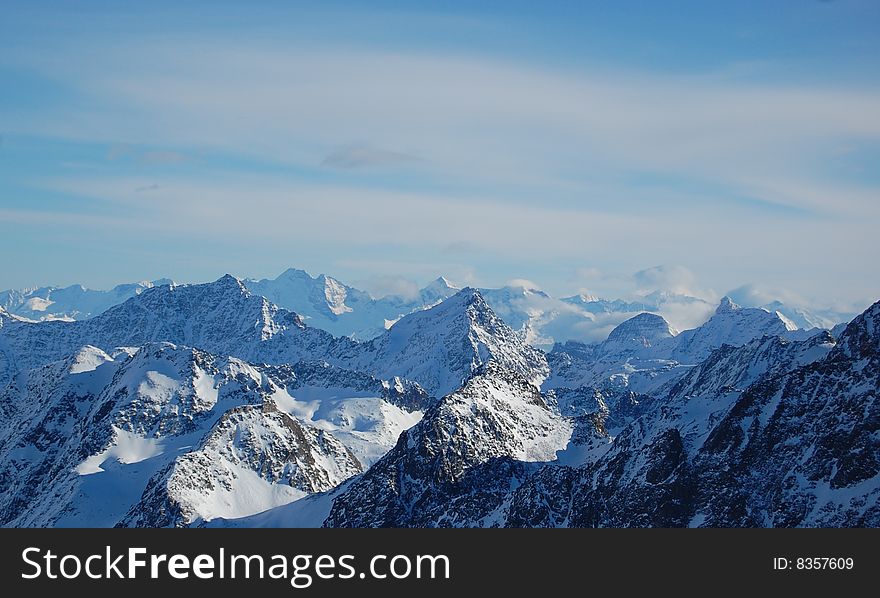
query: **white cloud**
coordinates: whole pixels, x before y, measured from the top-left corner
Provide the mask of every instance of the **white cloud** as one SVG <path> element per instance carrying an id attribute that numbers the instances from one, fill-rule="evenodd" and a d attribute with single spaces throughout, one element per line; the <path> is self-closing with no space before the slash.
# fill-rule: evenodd
<path id="1" fill-rule="evenodd" d="M 696 328 L 702 324 L 712 316 L 717 307 L 717 303 L 708 301 L 702 302 L 683 302 L 671 301 L 666 303 L 660 308 L 659 312 L 676 330 L 681 331 Z"/>
<path id="2" fill-rule="evenodd" d="M 772 288 L 758 284 L 750 283 L 731 290 L 726 293 L 735 302 L 743 306 L 752 307 L 762 306 L 770 303 L 774 301 L 780 301 L 792 306 L 804 306 L 808 304 L 806 300 L 795 293 L 786 289 L 776 288 Z"/>
<path id="3" fill-rule="evenodd" d="M 35 186 L 127 205 L 131 216 L 112 219 L 116 230 L 184 236 L 228 246 L 231 255 L 246 256 L 241 247 L 328 248 L 330 263 L 371 251 L 374 268 L 363 276 L 389 274 L 377 265 L 393 253 L 409 255 L 414 278 L 501 259 L 512 265 L 498 280 L 514 275 L 540 277 L 550 263 L 587 264 L 580 287 L 603 294 L 603 286 L 623 285 L 603 272 L 631 272 L 650 261 L 688 264 L 706 288 L 729 288 L 731 280 L 774 280 L 811 296 L 836 288 L 852 300 L 879 295 L 880 265 L 871 244 L 880 221 L 876 184 L 841 179 L 817 165 L 815 157 L 880 139 L 880 92 L 867 87 L 794 86 L 716 76 L 662 76 L 641 72 L 566 71 L 458 55 L 403 54 L 356 47 L 341 51 L 285 44 L 243 47 L 231 41 L 169 41 L 160 47 L 134 38 L 112 52 L 54 48 L 14 57 L 15 63 L 33 68 L 71 90 L 82 100 L 15 115 L 20 132 L 117 144 L 128 140 L 184 155 L 216 154 L 311 169 L 326 159 L 340 168 L 388 164 L 407 154 L 423 157 L 415 169 L 424 177 L 411 193 L 389 188 L 307 183 L 300 177 L 251 177 L 203 164 L 191 178 L 101 178 L 34 181 Z M 642 274 L 638 287 L 707 294 L 686 274 L 673 268 Z M 62 223 L 67 215 L 8 209 L 12 219 Z M 672 181 L 631 188 L 627 175 L 650 173 Z M 74 221 L 98 229 L 109 219 L 79 214 Z M 757 205 L 739 204 L 729 196 L 746 196 Z M 780 212 L 765 212 L 758 203 L 779 206 Z M 155 185 L 148 194 L 132 192 Z"/>
<path id="4" fill-rule="evenodd" d="M 397 296 L 407 300 L 413 300 L 418 298 L 420 288 L 418 284 L 411 280 L 400 276 L 386 275 L 378 275 L 356 280 L 353 284 L 356 288 L 360 288 L 366 291 L 372 296 L 376 298 L 380 298 L 388 296 Z"/>
<path id="5" fill-rule="evenodd" d="M 648 293 L 657 290 L 683 295 L 702 297 L 702 292 L 697 289 L 697 277 L 692 271 L 682 265 L 659 265 L 636 272 L 633 277 L 638 293 Z"/>
<path id="6" fill-rule="evenodd" d="M 110 55 L 94 55 L 73 73 L 67 67 L 74 56 L 34 63 L 93 100 L 94 109 L 67 107 L 42 110 L 22 126 L 47 134 L 118 141 L 119 136 L 165 144 L 213 148 L 310 166 L 324 158 L 341 167 L 398 161 L 413 153 L 375 148 L 411 148 L 429 162 L 424 167 L 445 175 L 517 185 L 527 184 L 580 190 L 602 175 L 643 170 L 715 183 L 742 194 L 756 193 L 762 201 L 823 212 L 875 208 L 863 189 L 834 185 L 820 193 L 801 194 L 790 182 L 805 190 L 820 181 L 810 157 L 858 139 L 880 140 L 880 93 L 872 90 L 729 82 L 711 75 L 679 77 L 630 72 L 615 76 L 594 72 L 553 70 L 470 57 L 381 52 L 367 48 L 339 51 L 292 46 L 232 47 L 227 43 L 184 43 L 144 48 L 133 42 Z M 353 140 L 367 140 L 367 145 L 351 146 Z"/>
<path id="7" fill-rule="evenodd" d="M 505 286 L 511 288 L 529 290 L 540 290 L 541 287 L 536 283 L 530 280 L 521 278 L 516 278 L 505 281 Z"/>
<path id="8" fill-rule="evenodd" d="M 612 276 L 599 278 L 588 286 L 599 295 L 621 296 L 634 288 L 643 291 L 659 289 L 716 299 L 713 288 L 729 289 L 731 280 L 777 280 L 805 295 L 828 299 L 828 288 L 854 302 L 880 296 L 878 263 L 864 244 L 852 240 L 872 238 L 876 226 L 870 218 L 834 227 L 817 220 L 791 221 L 770 216 L 755 220 L 749 213 L 694 212 L 683 227 L 678 213 L 625 215 L 581 208 L 510 204 L 492 196 L 464 196 L 435 193 L 417 193 L 328 185 L 305 185 L 289 178 L 218 173 L 209 180 L 180 177 L 63 178 L 32 181 L 36 187 L 125 207 L 98 214 L 48 212 L 37 209 L 6 209 L 5 214 L 12 221 L 40 222 L 62 227 L 75 220 L 81 230 L 126 232 L 130 242 L 149 244 L 153 235 L 190 239 L 194 243 L 223 241 L 215 259 L 245 260 L 255 247 L 301 253 L 320 247 L 326 264 L 368 260 L 371 270 L 347 277 L 350 281 L 368 274 L 399 274 L 426 281 L 443 273 L 463 283 L 496 286 L 504 281 L 496 262 L 507 262 L 506 272 L 552 279 L 547 265 L 583 262 L 585 256 L 612 256 L 617 272 L 632 271 L 644 264 L 646 254 L 666 257 L 671 264 L 687 263 L 689 268 L 662 266 L 642 271 L 628 285 Z M 451 239 L 467 239 L 481 250 L 454 257 L 444 252 Z M 569 293 L 582 285 L 564 285 L 555 280 L 554 288 Z M 475 268 L 489 278 L 482 280 L 473 274 Z M 135 190 L 158 185 L 145 194 Z M 697 284 L 693 272 L 702 275 Z"/>

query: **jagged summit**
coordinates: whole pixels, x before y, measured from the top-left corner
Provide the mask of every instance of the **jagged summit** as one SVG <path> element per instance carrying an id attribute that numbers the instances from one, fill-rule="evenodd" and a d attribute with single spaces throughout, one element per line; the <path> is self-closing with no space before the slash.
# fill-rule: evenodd
<path id="1" fill-rule="evenodd" d="M 425 307 L 434 305 L 448 298 L 456 293 L 459 289 L 443 276 L 440 276 L 418 291 L 418 301 Z"/>
<path id="2" fill-rule="evenodd" d="M 354 344 L 347 339 L 337 339 L 325 331 L 308 327 L 298 314 L 279 308 L 263 297 L 254 295 L 235 277 L 227 275 L 211 283 L 150 288 L 93 318 L 81 321 L 35 323 L 12 321 L 4 329 L 5 352 L 15 357 L 7 361 L 20 371 L 34 368 L 65 357 L 86 344 L 110 353 L 117 347 L 133 347 L 159 341 L 202 348 L 216 354 L 234 356 L 251 361 L 266 363 L 281 363 L 328 356 Z"/>
<path id="3" fill-rule="evenodd" d="M 302 315 L 309 325 L 328 331 L 337 336 L 344 336 L 363 341 L 377 337 L 403 316 L 436 304 L 455 292 L 447 282 L 431 284 L 414 297 L 406 298 L 394 295 L 379 298 L 375 298 L 366 292 L 347 285 L 335 278 L 324 274 L 313 277 L 304 270 L 290 268 L 274 279 L 245 280 L 244 284 L 255 294 L 268 298 L 272 303 Z"/>
<path id="4" fill-rule="evenodd" d="M 447 278 L 441 275 L 436 278 L 432 282 L 425 286 L 423 290 L 433 289 L 456 290 L 459 288 L 454 286 Z"/>
<path id="5" fill-rule="evenodd" d="M 464 287 L 458 291 L 447 300 L 449 302 L 444 302 L 450 309 L 454 309 L 456 304 L 469 305 L 480 305 L 481 308 L 490 309 L 479 289 L 472 287 Z"/>
<path id="6" fill-rule="evenodd" d="M 714 313 L 718 314 L 729 313 L 742 309 L 739 305 L 734 302 L 729 296 L 724 296 L 720 301 L 719 305 Z"/>
<path id="7" fill-rule="evenodd" d="M 493 491 L 499 486 L 506 488 L 513 486 L 504 467 L 501 475 L 492 475 L 492 464 L 501 462 L 514 469 L 524 468 L 526 463 L 554 460 L 557 452 L 566 448 L 572 433 L 572 423 L 548 407 L 535 387 L 519 375 L 497 364 L 488 364 L 466 381 L 463 387 L 448 395 L 427 412 L 420 423 L 403 433 L 395 448 L 336 498 L 324 525 L 331 527 L 455 527 L 467 524 L 470 509 L 483 513 L 490 511 Z M 471 473 L 486 466 L 491 475 L 483 479 Z M 457 504 L 458 514 L 446 519 L 450 504 Z M 471 488 L 480 488 L 478 496 L 471 496 Z"/>
<path id="8" fill-rule="evenodd" d="M 432 308 L 413 313 L 401 319 L 384 334 L 365 345 L 363 354 L 355 362 L 383 379 L 396 375 L 417 381 L 432 395 L 441 396 L 458 388 L 467 377 L 489 359 L 495 359 L 538 385 L 548 373 L 546 360 L 541 352 L 529 346 L 495 314 L 479 290 L 468 287 Z"/>
<path id="9" fill-rule="evenodd" d="M 796 327 L 778 314 L 759 308 L 740 307 L 728 297 L 724 297 L 712 317 L 698 328 L 684 331 L 676 337 L 675 344 L 671 357 L 683 363 L 695 364 L 707 358 L 714 349 L 726 344 L 740 346 L 753 339 L 767 335 L 771 336 L 784 335 Z"/>
<path id="10" fill-rule="evenodd" d="M 856 359 L 873 357 L 875 360 L 880 352 L 880 300 L 872 305 L 864 312 L 853 320 L 840 334 L 838 340 L 837 351 Z"/>
<path id="11" fill-rule="evenodd" d="M 227 273 L 212 284 L 221 285 L 225 285 L 234 286 L 240 288 L 244 292 L 248 292 L 240 279 L 228 273 Z"/>

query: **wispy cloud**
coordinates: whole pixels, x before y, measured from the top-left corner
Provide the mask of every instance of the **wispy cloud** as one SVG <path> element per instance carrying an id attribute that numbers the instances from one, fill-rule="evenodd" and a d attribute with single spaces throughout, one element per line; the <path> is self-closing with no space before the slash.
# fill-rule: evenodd
<path id="1" fill-rule="evenodd" d="M 301 255 L 318 247 L 327 252 L 329 230 L 332 234 L 333 257 L 342 270 L 329 270 L 351 280 L 367 275 L 396 273 L 424 281 L 445 273 L 464 283 L 470 282 L 452 270 L 464 264 L 494 274 L 474 281 L 485 286 L 504 284 L 506 271 L 546 281 L 548 264 L 569 268 L 592 257 L 613 254 L 616 272 L 631 272 L 643 265 L 652 247 L 672 263 L 685 263 L 702 277 L 696 287 L 730 288 L 732 280 L 759 281 L 784 277 L 786 286 L 814 294 L 836 284 L 859 297 L 874 295 L 875 278 L 863 275 L 877 267 L 872 253 L 851 239 L 870 239 L 875 227 L 871 219 L 830 228 L 822 221 L 791 222 L 784 216 L 769 216 L 756 221 L 748 214 L 724 213 L 724 226 L 719 226 L 717 211 L 693 212 L 683 226 L 680 213 L 617 214 L 583 208 L 525 205 L 513 209 L 502 197 L 408 192 L 335 185 L 307 185 L 288 178 L 218 174 L 214 180 L 164 177 L 158 189 L 150 190 L 148 203 L 136 189 L 156 184 L 155 179 L 122 177 L 70 178 L 35 181 L 42 189 L 93 199 L 123 208 L 128 217 L 115 224 L 116 229 L 129 231 L 146 240 L 153 234 L 184 235 L 195 243 L 224 239 L 225 250 L 245 255 L 257 248 Z M 677 267 L 663 266 L 643 272 L 629 286 L 695 292 L 691 275 Z M 450 239 L 475 239 L 481 250 L 459 256 L 442 254 Z M 600 278 L 588 284 L 595 293 L 613 287 L 621 289 L 621 281 Z M 352 255 L 362 256 L 357 266 Z M 809 264 L 796 269 L 790 264 Z"/>
<path id="2" fill-rule="evenodd" d="M 114 161 L 133 158 L 136 163 L 140 165 L 171 165 L 180 164 L 192 161 L 193 157 L 180 151 L 164 150 L 149 150 L 137 147 L 136 145 L 125 143 L 112 143 L 109 148 L 106 155 L 108 161 Z"/>
<path id="3" fill-rule="evenodd" d="M 348 169 L 379 167 L 390 167 L 410 164 L 421 161 L 418 157 L 410 154 L 385 150 L 362 146 L 350 146 L 334 150 L 323 159 L 322 165 L 326 167 Z"/>
<path id="4" fill-rule="evenodd" d="M 62 64 L 40 63 L 46 74 L 95 99 L 100 111 L 68 108 L 44 111 L 26 126 L 45 134 L 91 138 L 101 131 L 121 131 L 150 143 L 219 148 L 304 165 L 323 161 L 328 166 L 344 169 L 411 162 L 412 153 L 380 148 L 419 148 L 419 154 L 434 173 L 472 182 L 487 181 L 510 186 L 583 186 L 600 179 L 614 185 L 628 172 L 645 171 L 679 175 L 689 180 L 712 181 L 737 193 L 748 193 L 763 179 L 794 180 L 808 184 L 819 179 L 811 155 L 856 139 L 880 140 L 879 92 L 870 89 L 780 85 L 703 76 L 667 76 L 631 71 L 615 75 L 579 70 L 566 72 L 470 57 L 379 52 L 369 49 L 353 52 L 304 49 L 290 46 L 233 48 L 223 45 L 179 43 L 146 52 L 135 45 L 99 59 L 70 78 Z M 834 212 L 839 198 L 802 199 L 771 186 L 760 186 L 761 200 L 822 212 Z M 368 140 L 367 144 L 351 147 L 350 139 Z"/>
<path id="5" fill-rule="evenodd" d="M 413 300 L 417 298 L 419 294 L 420 287 L 415 281 L 401 276 L 393 275 L 376 275 L 357 280 L 354 284 L 358 287 L 366 291 L 372 296 L 378 298 L 389 296 L 393 296 L 400 297 L 407 300 Z"/>
<path id="6" fill-rule="evenodd" d="M 354 254 L 373 265 L 350 279 L 390 273 L 395 253 L 422 265 L 413 278 L 450 272 L 445 267 L 468 266 L 498 285 L 511 275 L 539 278 L 551 263 L 554 275 L 577 278 L 576 266 L 601 267 L 601 272 L 583 271 L 578 286 L 594 290 L 631 281 L 610 280 L 608 272 L 632 272 L 649 262 L 682 263 L 701 275 L 697 287 L 728 288 L 745 281 L 784 279 L 784 285 L 808 295 L 832 284 L 858 295 L 876 293 L 880 270 L 869 245 L 880 223 L 877 183 L 839 176 L 826 157 L 851 158 L 835 148 L 869 146 L 880 141 L 880 91 L 867 85 L 784 84 L 717 73 L 675 75 L 633 70 L 568 69 L 467 54 L 386 51 L 371 47 L 248 43 L 202 36 L 189 41 L 177 37 L 157 44 L 133 37 L 111 54 L 85 44 L 62 51 L 24 53 L 14 59 L 82 101 L 49 103 L 16 115 L 17 127 L 29 134 L 108 145 L 112 166 L 170 167 L 202 154 L 232 156 L 232 162 L 260 165 L 253 171 L 200 162 L 197 173 L 160 178 L 106 175 L 90 179 L 41 177 L 33 186 L 78 197 L 95 197 L 130 211 L 120 227 L 149 234 L 186 232 L 193 239 L 216 241 L 236 257 L 253 245 L 300 254 L 333 245 L 326 261 L 340 263 Z M 695 283 L 680 271 L 644 271 L 639 284 L 691 291 Z M 340 171 L 407 169 L 407 185 L 378 176 L 356 188 L 339 182 L 354 177 Z M 280 164 L 298 176 L 262 175 Z M 14 210 L 16 218 L 30 219 L 36 210 Z"/>
<path id="7" fill-rule="evenodd" d="M 190 161 L 191 157 L 183 153 L 175 151 L 148 151 L 141 153 L 138 157 L 139 163 L 149 165 L 160 165 L 181 164 Z"/>
<path id="8" fill-rule="evenodd" d="M 638 292 L 647 293 L 659 290 L 677 294 L 698 297 L 703 297 L 707 293 L 697 288 L 697 275 L 686 267 L 681 265 L 659 265 L 638 271 L 632 276 Z"/>
<path id="9" fill-rule="evenodd" d="M 479 251 L 479 246 L 475 241 L 460 240 L 447 243 L 440 249 L 444 254 L 463 255 L 473 254 Z"/>

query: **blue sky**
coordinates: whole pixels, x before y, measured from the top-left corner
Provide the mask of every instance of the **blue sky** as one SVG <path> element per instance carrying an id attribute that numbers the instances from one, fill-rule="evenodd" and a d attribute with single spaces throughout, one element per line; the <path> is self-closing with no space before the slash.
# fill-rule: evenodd
<path id="1" fill-rule="evenodd" d="M 880 227 L 880 3 L 862 0 L 731 2 L 323 2 L 320 9 L 294 3 L 156 2 L 3 3 L 0 25 L 0 250 L 0 288 L 80 282 L 97 289 L 126 281 L 164 277 L 185 281 L 213 280 L 226 272 L 252 277 L 273 276 L 289 266 L 329 273 L 378 293 L 444 274 L 458 283 L 497 286 L 512 278 L 529 278 L 553 293 L 631 294 L 639 289 L 638 270 L 663 264 L 651 283 L 711 295 L 746 284 L 817 305 L 861 307 L 880 296 L 877 232 Z"/>

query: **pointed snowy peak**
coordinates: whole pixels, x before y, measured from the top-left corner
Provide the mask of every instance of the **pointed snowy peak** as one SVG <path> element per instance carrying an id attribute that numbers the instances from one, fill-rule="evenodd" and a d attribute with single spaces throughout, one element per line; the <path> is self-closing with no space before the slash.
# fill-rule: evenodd
<path id="1" fill-rule="evenodd" d="M 718 314 L 731 313 L 743 309 L 737 304 L 728 296 L 724 296 L 721 300 L 717 309 L 715 313 Z"/>
<path id="2" fill-rule="evenodd" d="M 423 306 L 431 306 L 452 296 L 460 289 L 449 282 L 449 280 L 442 276 L 440 276 L 419 291 L 419 297 Z"/>
<path id="3" fill-rule="evenodd" d="M 303 328 L 302 319 L 295 313 L 280 309 L 261 296 L 254 296 L 240 279 L 228 274 L 215 281 L 201 284 L 159 287 L 148 289 L 119 306 L 110 309 L 99 317 L 89 321 L 99 321 L 124 316 L 133 316 L 139 319 L 149 318 L 157 320 L 156 325 L 166 328 L 180 328 L 184 335 L 167 333 L 163 337 L 144 339 L 138 342 L 122 344 L 140 344 L 152 340 L 167 340 L 188 345 L 201 346 L 187 331 L 196 330 L 204 326 L 210 326 L 212 335 L 231 337 L 236 331 L 242 334 L 256 330 L 265 338 L 271 337 L 288 325 Z M 146 326 L 141 328 L 142 332 L 151 328 Z"/>
<path id="4" fill-rule="evenodd" d="M 478 289 L 465 288 L 434 307 L 405 316 L 381 336 L 367 344 L 354 369 L 359 367 L 384 379 L 400 376 L 417 382 L 434 396 L 441 396 L 460 387 L 463 381 L 488 360 L 495 360 L 512 370 L 520 373 L 535 384 L 539 384 L 548 373 L 548 367 L 543 353 L 525 344 L 521 338 L 494 313 Z"/>
<path id="5" fill-rule="evenodd" d="M 447 308 L 454 309 L 456 305 L 468 306 L 475 305 L 482 309 L 490 310 L 482 294 L 478 289 L 471 287 L 465 287 L 452 295 L 446 305 Z"/>
<path id="6" fill-rule="evenodd" d="M 698 328 L 685 331 L 676 337 L 673 358 L 684 363 L 695 364 L 707 358 L 711 352 L 725 344 L 739 347 L 754 339 L 758 339 L 764 336 L 775 336 L 788 334 L 793 325 L 776 314 L 761 308 L 740 307 L 726 296 L 721 301 L 714 315 Z"/>
<path id="7" fill-rule="evenodd" d="M 442 289 L 453 290 L 457 289 L 447 278 L 441 275 L 424 288 Z"/>
<path id="8" fill-rule="evenodd" d="M 412 313 L 401 319 L 395 326 L 405 322 L 421 321 L 424 317 L 436 319 L 447 315 L 468 313 L 472 316 L 482 313 L 491 312 L 491 309 L 480 291 L 471 287 L 465 287 L 427 309 Z M 470 312 L 466 311 L 471 308 Z"/>

